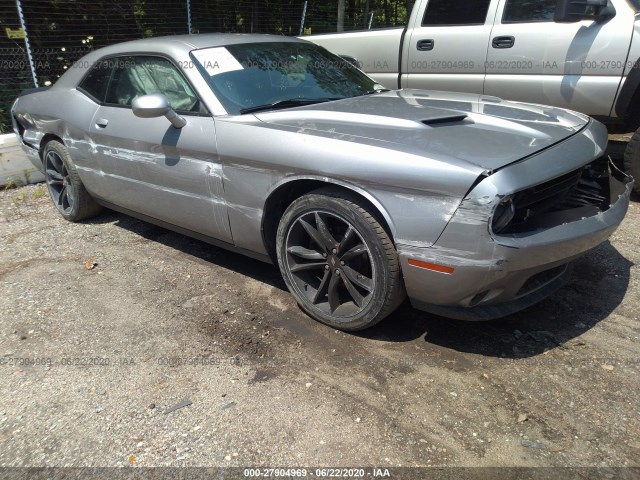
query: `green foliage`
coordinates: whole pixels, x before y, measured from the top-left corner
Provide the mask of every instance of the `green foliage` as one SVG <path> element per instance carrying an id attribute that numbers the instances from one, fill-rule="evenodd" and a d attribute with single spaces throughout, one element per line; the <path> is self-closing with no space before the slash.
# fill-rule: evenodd
<path id="1" fill-rule="evenodd" d="M 347 0 L 345 4 L 344 17 L 344 31 L 369 29 L 369 25 L 373 28 L 379 28 L 401 26 L 406 26 L 414 0 Z M 304 27 L 311 28 L 311 34 L 335 32 L 337 28 L 338 0 L 323 2 L 309 2 L 309 15 Z"/>

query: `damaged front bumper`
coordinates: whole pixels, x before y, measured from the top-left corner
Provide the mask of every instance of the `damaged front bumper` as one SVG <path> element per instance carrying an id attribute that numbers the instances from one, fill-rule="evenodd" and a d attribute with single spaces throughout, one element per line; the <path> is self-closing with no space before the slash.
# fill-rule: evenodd
<path id="1" fill-rule="evenodd" d="M 571 261 L 605 241 L 616 229 L 626 214 L 634 180 L 610 164 L 602 193 L 607 195 L 606 205 L 600 208 L 574 207 L 540 215 L 536 220 L 503 234 L 492 234 L 490 227 L 492 209 L 485 205 L 491 200 L 498 203 L 505 196 L 496 194 L 507 185 L 519 185 L 510 194 L 530 189 L 540 183 L 534 172 L 549 168 L 571 151 L 574 146 L 588 145 L 583 134 L 559 147 L 550 150 L 534 161 L 528 160 L 490 176 L 478 185 L 464 200 L 436 243 L 426 249 L 413 245 L 397 244 L 408 295 L 413 307 L 452 318 L 467 320 L 488 320 L 512 314 L 544 299 L 566 283 L 571 273 Z M 447 266 L 439 271 L 421 266 Z M 589 164 L 580 168 L 591 168 Z"/>

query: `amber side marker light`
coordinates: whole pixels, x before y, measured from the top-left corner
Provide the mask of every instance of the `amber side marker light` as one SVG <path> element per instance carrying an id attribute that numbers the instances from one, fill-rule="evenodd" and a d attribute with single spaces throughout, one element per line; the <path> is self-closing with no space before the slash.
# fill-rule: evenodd
<path id="1" fill-rule="evenodd" d="M 434 271 L 441 273 L 447 274 L 451 274 L 454 272 L 454 268 L 446 266 L 435 264 L 413 259 L 408 260 L 409 265 Z"/>

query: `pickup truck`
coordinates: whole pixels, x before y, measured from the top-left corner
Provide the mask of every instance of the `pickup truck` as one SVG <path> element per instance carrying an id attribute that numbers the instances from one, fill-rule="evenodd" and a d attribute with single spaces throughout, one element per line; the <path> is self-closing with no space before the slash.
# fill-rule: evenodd
<path id="1" fill-rule="evenodd" d="M 416 0 L 406 27 L 309 36 L 303 37 L 346 58 L 387 88 L 412 88 L 469 92 L 512 100 L 563 107 L 591 115 L 618 133 L 634 132 L 624 152 L 624 169 L 640 181 L 640 0 L 475 0 Z M 635 189 L 640 192 L 640 182 L 636 181 Z"/>

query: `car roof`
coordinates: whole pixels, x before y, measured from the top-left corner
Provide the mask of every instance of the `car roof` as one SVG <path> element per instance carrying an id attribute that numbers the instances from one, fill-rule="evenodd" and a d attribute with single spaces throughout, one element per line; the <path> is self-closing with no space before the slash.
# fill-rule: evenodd
<path id="1" fill-rule="evenodd" d="M 208 34 L 177 35 L 146 38 L 119 43 L 98 49 L 84 56 L 55 83 L 54 87 L 61 88 L 70 88 L 74 87 L 90 67 L 104 57 L 127 54 L 163 54 L 175 58 L 185 58 L 189 52 L 197 49 L 247 43 L 283 42 L 294 43 L 307 43 L 306 41 L 292 37 L 288 37 L 277 35 L 229 33 L 206 33 Z"/>
<path id="2" fill-rule="evenodd" d="M 276 35 L 258 34 L 224 33 L 207 33 L 209 34 L 176 35 L 160 37 L 156 37 L 134 40 L 117 44 L 97 50 L 96 52 L 105 51 L 116 54 L 142 50 L 157 51 L 166 51 L 166 49 L 182 48 L 185 51 L 210 47 L 216 47 L 228 45 L 245 43 L 284 42 L 304 42 L 294 37 L 288 37 Z"/>

